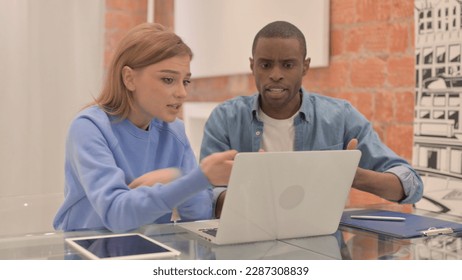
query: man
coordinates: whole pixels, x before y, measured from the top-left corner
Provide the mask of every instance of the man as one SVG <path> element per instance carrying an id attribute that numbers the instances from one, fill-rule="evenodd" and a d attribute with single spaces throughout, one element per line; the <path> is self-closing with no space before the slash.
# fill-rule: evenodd
<path id="1" fill-rule="evenodd" d="M 382 143 L 368 120 L 346 101 L 327 97 L 308 92 L 301 87 L 303 78 L 309 69 L 310 59 L 306 57 L 306 43 L 303 33 L 295 26 L 288 22 L 276 21 L 267 25 L 256 34 L 253 44 L 250 66 L 254 76 L 258 93 L 254 95 L 237 97 L 220 104 L 211 114 L 206 124 L 201 149 L 201 159 L 212 153 L 234 149 L 239 152 L 323 150 L 358 149 L 363 153 L 352 186 L 354 188 L 374 194 L 388 200 L 400 203 L 414 203 L 421 198 L 423 190 L 422 180 L 409 164 Z M 219 218 L 222 204 L 226 193 L 225 188 L 214 189 L 217 206 L 215 213 Z"/>

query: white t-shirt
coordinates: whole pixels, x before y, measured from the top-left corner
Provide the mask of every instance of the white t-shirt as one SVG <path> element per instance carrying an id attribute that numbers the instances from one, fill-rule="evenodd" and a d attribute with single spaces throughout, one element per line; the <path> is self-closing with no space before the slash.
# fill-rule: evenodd
<path id="1" fill-rule="evenodd" d="M 259 107 L 259 116 L 264 124 L 264 128 L 262 136 L 261 147 L 264 151 L 272 152 L 285 151 L 294 151 L 294 141 L 295 137 L 294 120 L 295 117 L 298 112 L 297 112 L 290 118 L 281 120 L 272 118 L 267 115 Z"/>

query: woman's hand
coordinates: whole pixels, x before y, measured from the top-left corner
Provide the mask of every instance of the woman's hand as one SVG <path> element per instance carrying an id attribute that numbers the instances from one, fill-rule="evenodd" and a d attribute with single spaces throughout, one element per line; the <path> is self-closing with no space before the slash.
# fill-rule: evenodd
<path id="1" fill-rule="evenodd" d="M 165 184 L 170 182 L 180 177 L 182 172 L 177 168 L 166 168 L 164 169 L 160 169 L 156 170 L 146 173 L 132 181 L 128 186 L 129 188 L 133 189 L 142 185 L 151 186 L 157 183 Z"/>
<path id="2" fill-rule="evenodd" d="M 237 150 L 229 150 L 224 152 L 214 153 L 204 158 L 201 162 L 200 166 L 203 172 L 208 179 L 211 184 L 215 186 L 226 186 L 229 180 L 234 160 L 235 155 L 237 154 Z"/>

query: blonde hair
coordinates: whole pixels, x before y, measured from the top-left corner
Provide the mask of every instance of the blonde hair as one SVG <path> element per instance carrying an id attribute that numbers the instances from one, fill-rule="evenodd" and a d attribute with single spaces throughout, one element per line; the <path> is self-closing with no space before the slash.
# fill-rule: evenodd
<path id="1" fill-rule="evenodd" d="M 139 69 L 179 55 L 188 55 L 192 58 L 193 55 L 191 49 L 184 43 L 180 37 L 160 24 L 154 23 L 143 23 L 131 29 L 125 37 L 120 42 L 116 50 L 108 70 L 106 80 L 100 94 L 91 105 L 95 104 L 99 106 L 108 114 L 117 116 L 121 119 L 126 119 L 132 107 L 133 101 L 132 93 L 126 87 L 123 81 L 122 74 L 123 67 L 127 66 L 133 69 Z"/>

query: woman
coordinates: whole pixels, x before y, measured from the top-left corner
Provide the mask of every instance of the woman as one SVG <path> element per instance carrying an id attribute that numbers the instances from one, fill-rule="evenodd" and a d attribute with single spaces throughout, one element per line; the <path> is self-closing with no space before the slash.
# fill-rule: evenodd
<path id="1" fill-rule="evenodd" d="M 190 62 L 192 55 L 190 48 L 176 35 L 161 25 L 145 23 L 133 28 L 119 44 L 107 74 L 107 79 L 100 95 L 92 104 L 79 113 L 71 124 L 66 145 L 65 174 L 65 199 L 54 220 L 54 228 L 66 231 L 105 228 L 115 232 L 129 231 L 146 224 L 170 222 L 173 209 L 177 208 L 182 221 L 211 218 L 212 204 L 210 185 L 227 185 L 236 150 L 213 154 L 198 165 L 184 131 L 184 125 L 177 117 L 187 94 L 185 88 L 190 82 Z"/>

